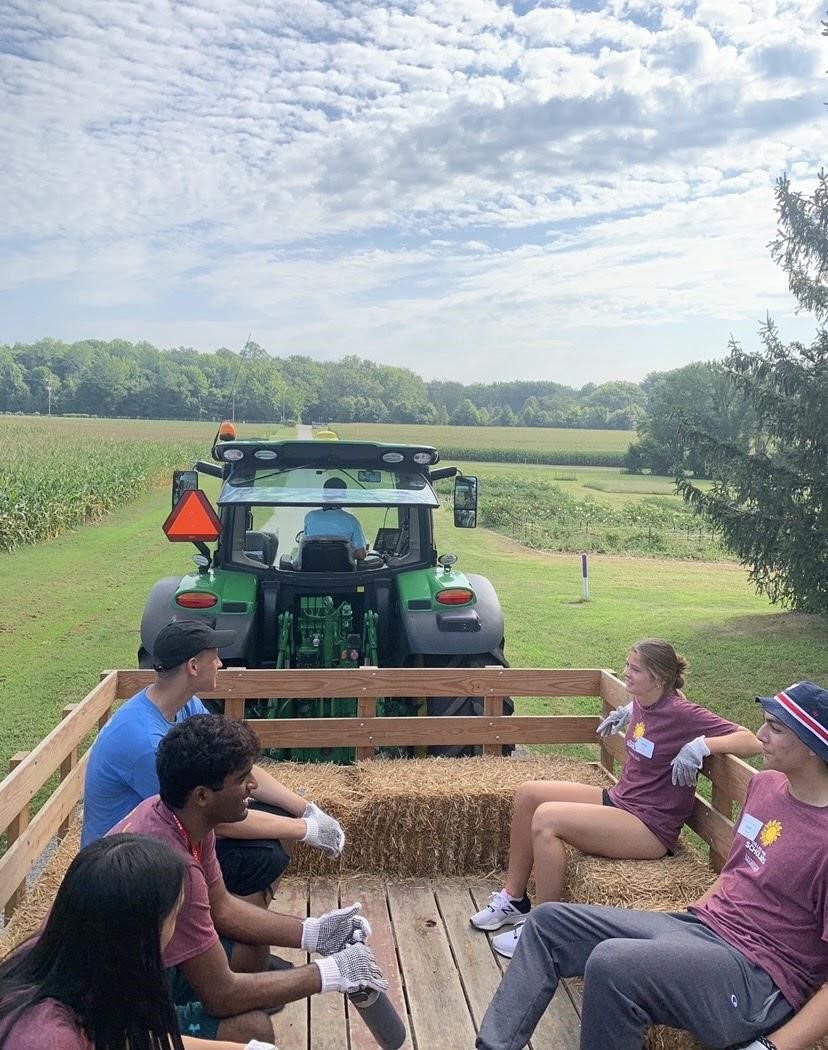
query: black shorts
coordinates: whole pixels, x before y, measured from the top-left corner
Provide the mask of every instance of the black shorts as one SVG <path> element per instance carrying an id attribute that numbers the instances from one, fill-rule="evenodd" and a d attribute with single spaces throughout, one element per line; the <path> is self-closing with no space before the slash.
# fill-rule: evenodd
<path id="1" fill-rule="evenodd" d="M 226 887 L 230 893 L 240 896 L 244 896 L 268 890 L 287 868 L 290 858 L 279 839 L 250 839 L 216 838 L 216 852 Z M 251 800 L 248 808 L 283 816 L 293 816 L 282 808 Z"/>
<path id="2" fill-rule="evenodd" d="M 611 798 L 607 789 L 602 789 L 602 805 L 617 808 Z"/>

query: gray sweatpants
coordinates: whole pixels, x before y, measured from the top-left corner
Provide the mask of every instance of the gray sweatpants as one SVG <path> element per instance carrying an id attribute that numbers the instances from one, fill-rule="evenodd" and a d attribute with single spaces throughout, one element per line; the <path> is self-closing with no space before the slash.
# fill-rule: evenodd
<path id="1" fill-rule="evenodd" d="M 584 987 L 581 1050 L 641 1050 L 646 1025 L 663 1024 L 690 1031 L 703 1043 L 714 1048 L 744 1043 L 778 1028 L 794 1011 L 769 976 L 689 913 L 659 913 L 563 903 L 544 903 L 528 915 L 513 958 L 482 1021 L 476 1047 L 480 1050 L 522 1050 L 552 998 L 561 977 L 584 975 Z"/>

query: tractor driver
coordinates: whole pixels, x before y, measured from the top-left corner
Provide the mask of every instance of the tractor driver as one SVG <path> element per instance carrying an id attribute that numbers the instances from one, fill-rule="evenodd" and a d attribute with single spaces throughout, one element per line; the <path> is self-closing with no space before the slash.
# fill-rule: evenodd
<path id="1" fill-rule="evenodd" d="M 355 516 L 340 506 L 329 505 L 307 512 L 304 524 L 304 535 L 306 539 L 326 537 L 341 538 L 349 542 L 356 560 L 363 561 L 367 552 L 367 545 L 361 524 Z M 342 478 L 334 477 L 326 480 L 323 486 L 323 490 L 347 490 L 347 484 Z"/>

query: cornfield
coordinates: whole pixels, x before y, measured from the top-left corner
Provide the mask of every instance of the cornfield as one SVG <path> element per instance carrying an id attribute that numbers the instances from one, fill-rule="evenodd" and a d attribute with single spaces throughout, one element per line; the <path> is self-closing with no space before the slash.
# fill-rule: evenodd
<path id="1" fill-rule="evenodd" d="M 20 546 L 52 538 L 88 522 L 98 520 L 115 507 L 136 499 L 145 489 L 168 479 L 173 468 L 188 466 L 206 450 L 208 427 L 194 425 L 189 432 L 182 432 L 181 424 L 143 424 L 139 422 L 49 419 L 2 417 L 0 421 L 0 551 L 10 551 Z"/>

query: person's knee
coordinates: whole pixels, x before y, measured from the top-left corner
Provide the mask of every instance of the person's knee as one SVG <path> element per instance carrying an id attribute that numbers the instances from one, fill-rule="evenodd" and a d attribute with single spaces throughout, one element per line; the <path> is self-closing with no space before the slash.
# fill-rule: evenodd
<path id="1" fill-rule="evenodd" d="M 559 828 L 559 804 L 555 802 L 544 802 L 535 808 L 531 824 L 531 830 L 533 838 L 557 836 Z"/>
<path id="2" fill-rule="evenodd" d="M 217 1038 L 228 1041 L 246 1042 L 252 1040 L 259 1040 L 265 1042 L 273 1042 L 273 1028 L 270 1018 L 266 1012 L 257 1010 L 223 1019 L 218 1026 Z"/>
<path id="3" fill-rule="evenodd" d="M 613 938 L 600 942 L 590 954 L 585 965 L 584 974 L 585 987 L 588 982 L 593 996 L 599 987 L 603 993 L 611 987 L 617 988 L 627 983 L 635 987 L 639 965 L 637 957 L 639 946 L 645 947 L 644 942 L 632 941 L 628 939 Z"/>

